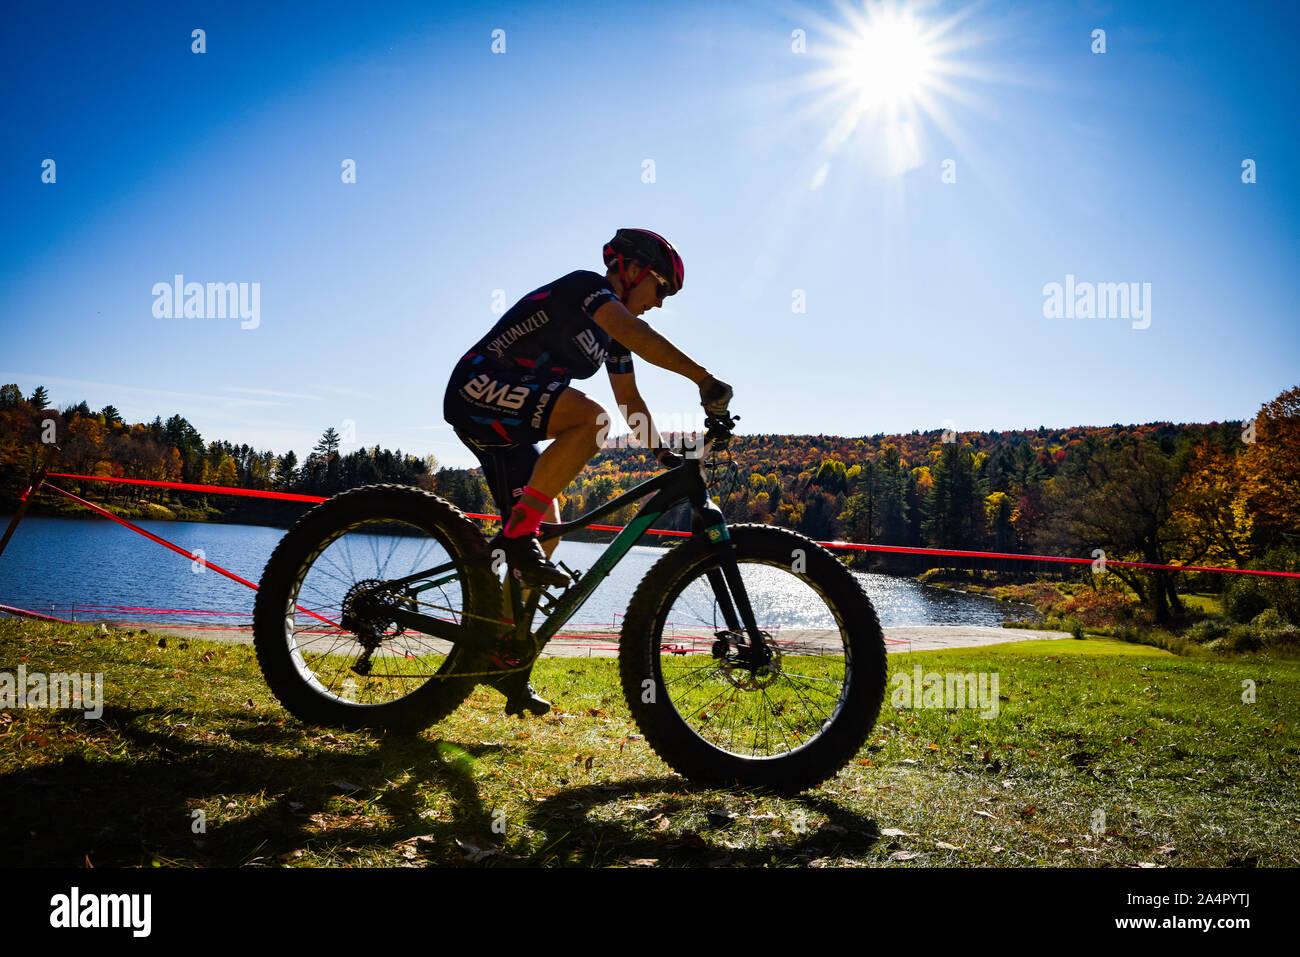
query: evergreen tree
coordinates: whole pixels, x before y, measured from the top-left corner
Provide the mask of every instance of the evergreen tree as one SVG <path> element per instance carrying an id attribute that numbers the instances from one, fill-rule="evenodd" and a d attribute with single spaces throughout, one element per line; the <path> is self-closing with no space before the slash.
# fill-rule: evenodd
<path id="1" fill-rule="evenodd" d="M 933 484 L 926 502 L 923 528 L 930 546 L 976 550 L 983 544 L 985 519 L 983 505 L 985 496 L 983 479 L 975 470 L 970 445 L 950 443 L 945 445 L 932 470 Z"/>
<path id="2" fill-rule="evenodd" d="M 340 437 L 332 426 L 326 429 L 321 438 L 314 448 L 313 451 L 326 457 L 327 459 L 337 455 L 340 447 Z"/>
<path id="3" fill-rule="evenodd" d="M 275 484 L 280 491 L 290 491 L 297 479 L 297 460 L 295 452 L 291 450 L 277 460 L 275 471 Z"/>
<path id="4" fill-rule="evenodd" d="M 902 464 L 898 447 L 892 444 L 884 448 L 879 469 L 880 478 L 876 509 L 879 525 L 879 540 L 882 544 L 907 545 L 909 540 L 908 503 L 908 485 L 911 472 Z"/>

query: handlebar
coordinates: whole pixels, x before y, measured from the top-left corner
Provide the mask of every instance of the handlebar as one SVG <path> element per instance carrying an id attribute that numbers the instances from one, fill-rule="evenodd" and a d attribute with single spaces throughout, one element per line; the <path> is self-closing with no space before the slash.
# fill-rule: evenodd
<path id="1" fill-rule="evenodd" d="M 706 431 L 702 437 L 697 436 L 693 444 L 685 436 L 681 437 L 680 446 L 673 446 L 672 450 L 681 454 L 685 459 L 705 460 L 713 450 L 726 448 L 730 441 L 736 422 L 740 419 L 739 415 L 731 415 L 729 411 L 720 415 L 706 415 L 705 420 Z"/>

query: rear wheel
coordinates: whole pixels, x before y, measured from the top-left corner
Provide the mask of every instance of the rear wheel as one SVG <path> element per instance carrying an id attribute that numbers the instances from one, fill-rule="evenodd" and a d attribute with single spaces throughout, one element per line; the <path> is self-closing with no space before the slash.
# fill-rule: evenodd
<path id="1" fill-rule="evenodd" d="M 671 766 L 689 779 L 712 785 L 769 788 L 792 794 L 813 787 L 837 773 L 860 749 L 878 716 L 887 679 L 884 640 L 873 606 L 856 578 L 830 552 L 805 537 L 769 525 L 729 526 L 740 574 L 763 638 L 764 652 L 751 647 L 743 630 L 729 630 L 715 591 L 723 554 L 712 544 L 693 538 L 674 548 L 653 567 L 636 591 L 624 622 L 620 654 L 621 680 L 630 709 L 651 747 Z"/>
<path id="2" fill-rule="evenodd" d="M 254 641 L 260 666 L 272 691 L 288 711 L 307 723 L 350 729 L 419 730 L 449 715 L 474 688 L 472 638 L 486 639 L 501 614 L 501 586 L 487 561 L 471 561 L 485 549 L 484 537 L 470 519 L 444 499 L 410 486 L 375 485 L 344 492 L 313 508 L 283 537 L 264 569 L 254 607 Z M 452 642 L 405 629 L 389 614 L 400 607 L 465 626 L 467 641 Z M 395 589 L 385 583 L 451 561 L 451 569 Z"/>

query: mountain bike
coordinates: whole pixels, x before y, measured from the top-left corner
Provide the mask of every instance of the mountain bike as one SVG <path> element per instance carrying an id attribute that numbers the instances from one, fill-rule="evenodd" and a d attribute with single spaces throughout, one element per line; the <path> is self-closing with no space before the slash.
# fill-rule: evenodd
<path id="1" fill-rule="evenodd" d="M 530 665 L 608 574 L 663 514 L 684 500 L 692 510 L 692 532 L 660 557 L 635 590 L 622 624 L 618 652 L 621 686 L 632 716 L 651 748 L 677 772 L 698 783 L 800 792 L 833 776 L 858 752 L 879 715 L 886 683 L 886 653 L 876 612 L 857 578 L 825 548 L 792 530 L 761 524 L 727 524 L 704 479 L 704 462 L 730 441 L 734 418 L 708 416 L 702 441 L 683 449 L 684 461 L 567 523 L 543 523 L 539 538 L 563 537 L 652 494 L 585 573 L 562 566 L 575 581 L 559 593 L 518 587 L 503 554 L 461 510 L 435 494 L 409 486 L 374 485 L 346 491 L 312 508 L 287 533 L 265 565 L 254 608 L 254 642 L 260 667 L 273 693 L 288 711 L 307 723 L 347 729 L 418 731 L 446 718 L 482 683 Z"/>

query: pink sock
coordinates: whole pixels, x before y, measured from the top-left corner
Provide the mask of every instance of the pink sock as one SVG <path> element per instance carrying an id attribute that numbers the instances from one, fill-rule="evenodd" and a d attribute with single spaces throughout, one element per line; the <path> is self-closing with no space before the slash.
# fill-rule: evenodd
<path id="1" fill-rule="evenodd" d="M 505 537 L 515 538 L 538 533 L 544 516 L 549 510 L 553 500 L 529 486 L 525 486 L 520 500 L 513 508 L 510 519 L 503 533 Z M 542 503 L 540 510 L 524 502 L 526 496 Z"/>

